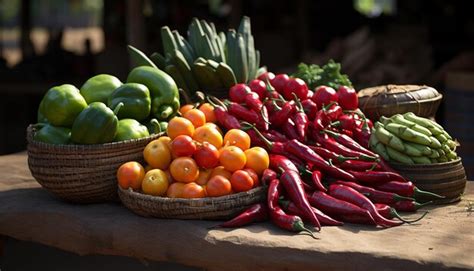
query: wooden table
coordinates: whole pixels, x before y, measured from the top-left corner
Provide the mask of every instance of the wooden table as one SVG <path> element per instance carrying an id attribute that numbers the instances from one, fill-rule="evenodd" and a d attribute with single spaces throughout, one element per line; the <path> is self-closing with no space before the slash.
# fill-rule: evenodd
<path id="1" fill-rule="evenodd" d="M 474 270 L 474 215 L 466 209 L 469 200 L 474 201 L 474 184 L 469 182 L 463 201 L 456 204 L 432 207 L 427 217 L 415 225 L 408 225 L 387 229 L 377 229 L 373 227 L 356 225 L 345 225 L 341 227 L 326 227 L 318 234 L 319 240 L 315 240 L 305 235 L 292 234 L 281 230 L 268 223 L 264 223 L 238 229 L 224 230 L 207 228 L 217 223 L 210 221 L 190 221 L 143 218 L 132 213 L 119 204 L 76 205 L 63 202 L 55 198 L 37 184 L 29 172 L 25 153 L 4 156 L 0 156 L 0 235 L 31 241 L 83 255 L 96 254 L 125 256 L 154 261 L 167 261 L 214 270 L 394 270 Z"/>

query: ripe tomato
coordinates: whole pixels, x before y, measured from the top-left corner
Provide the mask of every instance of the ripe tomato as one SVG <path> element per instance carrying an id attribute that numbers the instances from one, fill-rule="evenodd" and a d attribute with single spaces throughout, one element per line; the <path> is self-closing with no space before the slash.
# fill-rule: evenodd
<path id="1" fill-rule="evenodd" d="M 354 110 L 358 108 L 358 97 L 356 91 L 352 88 L 345 86 L 341 85 L 338 89 L 337 93 L 338 97 L 338 102 L 342 109 L 347 110 Z"/>
<path id="2" fill-rule="evenodd" d="M 227 170 L 231 172 L 244 168 L 246 163 L 246 156 L 244 152 L 239 148 L 235 146 L 228 146 L 223 148 L 220 152 L 219 161 L 222 166 Z"/>
<path id="3" fill-rule="evenodd" d="M 204 113 L 198 109 L 193 108 L 185 113 L 184 113 L 183 117 L 191 121 L 195 129 L 205 124 L 206 122 L 206 117 Z"/>
<path id="4" fill-rule="evenodd" d="M 231 193 L 232 189 L 231 182 L 223 176 L 218 175 L 213 177 L 208 181 L 208 182 L 206 186 L 206 191 L 208 196 L 211 197 L 215 197 L 227 195 Z"/>
<path id="5" fill-rule="evenodd" d="M 163 170 L 157 169 L 153 169 L 148 172 L 145 175 L 141 186 L 142 190 L 145 194 L 156 196 L 162 196 L 166 194 L 169 185 L 168 180 L 166 174 Z"/>
<path id="6" fill-rule="evenodd" d="M 181 117 L 174 117 L 169 121 L 167 129 L 167 135 L 172 139 L 173 139 L 180 135 L 187 135 L 192 137 L 194 133 L 194 127 L 191 121 L 185 118 Z"/>
<path id="7" fill-rule="evenodd" d="M 203 142 L 197 149 L 194 153 L 193 157 L 199 167 L 206 168 L 206 169 L 213 168 L 217 166 L 219 162 L 219 152 L 215 146 L 207 142 Z"/>
<path id="8" fill-rule="evenodd" d="M 192 104 L 185 104 L 187 105 L 183 105 L 179 110 L 180 114 L 183 115 L 188 111 L 196 107 Z"/>
<path id="9" fill-rule="evenodd" d="M 271 84 L 275 89 L 278 93 L 282 94 L 285 87 L 289 80 L 289 76 L 286 74 L 278 74 L 271 80 L 270 81 Z"/>
<path id="10" fill-rule="evenodd" d="M 192 158 L 186 157 L 180 157 L 172 161 L 170 168 L 170 172 L 172 176 L 175 181 L 189 183 L 189 182 L 193 182 L 198 178 L 199 174 L 199 169 L 196 163 Z"/>
<path id="11" fill-rule="evenodd" d="M 135 161 L 131 161 L 123 164 L 118 169 L 116 174 L 119 186 L 124 189 L 128 189 L 130 187 L 135 190 L 140 189 L 142 181 L 145 175 L 145 170 L 141 164 Z"/>
<path id="12" fill-rule="evenodd" d="M 250 175 L 254 182 L 254 187 L 256 187 L 260 185 L 260 182 L 258 174 L 252 169 L 250 168 L 249 168 L 242 169 L 245 171 Z"/>
<path id="13" fill-rule="evenodd" d="M 246 161 L 246 168 L 250 168 L 254 170 L 259 176 L 263 173 L 263 171 L 269 167 L 269 156 L 266 150 L 260 147 L 254 147 L 245 151 Z"/>
<path id="14" fill-rule="evenodd" d="M 192 156 L 196 150 L 197 148 L 195 143 L 191 137 L 186 135 L 179 135 L 172 141 L 171 145 L 171 149 L 173 156 L 177 157 L 188 156 Z"/>
<path id="15" fill-rule="evenodd" d="M 173 182 L 175 183 L 170 184 L 167 190 L 167 194 L 166 192 L 167 197 L 174 198 L 182 198 L 183 196 L 183 191 L 185 184 L 183 183 L 177 182 Z"/>
<path id="16" fill-rule="evenodd" d="M 223 141 L 226 146 L 235 146 L 239 147 L 243 151 L 247 150 L 250 146 L 251 140 L 249 135 L 245 132 L 241 130 L 237 129 L 230 129 L 225 135 Z"/>
<path id="17" fill-rule="evenodd" d="M 248 86 L 250 89 L 252 91 L 258 94 L 259 98 L 259 99 L 263 101 L 267 94 L 265 93 L 267 92 L 266 85 L 264 81 L 257 79 L 253 79 L 248 85 Z"/>
<path id="18" fill-rule="evenodd" d="M 221 147 L 223 143 L 223 139 L 221 133 L 216 129 L 212 128 L 212 126 L 206 124 L 206 125 L 197 128 L 194 134 L 193 139 L 200 143 L 207 142 L 208 142 L 213 145 L 217 148 L 219 149 Z"/>
<path id="19" fill-rule="evenodd" d="M 222 176 L 226 178 L 226 179 L 230 179 L 232 175 L 232 173 L 228 171 L 222 166 L 217 166 L 219 167 L 214 168 L 211 173 L 210 178 L 214 177 L 215 176 Z"/>
<path id="20" fill-rule="evenodd" d="M 203 112 L 207 123 L 213 123 L 217 120 L 216 119 L 214 111 L 214 107 L 209 103 L 203 103 L 203 104 L 199 106 L 199 110 Z"/>
<path id="21" fill-rule="evenodd" d="M 229 96 L 231 101 L 238 103 L 243 103 L 246 95 L 251 92 L 250 88 L 245 84 L 241 83 L 233 86 L 229 89 Z"/>
<path id="22" fill-rule="evenodd" d="M 183 188 L 182 195 L 183 198 L 202 198 L 206 196 L 206 192 L 204 188 L 201 186 L 193 182 L 191 182 L 186 184 L 185 184 Z"/>
<path id="23" fill-rule="evenodd" d="M 200 169 L 199 171 L 199 175 L 195 182 L 200 185 L 202 186 L 206 185 L 209 180 L 211 177 L 212 170 L 210 169 Z"/>
<path id="24" fill-rule="evenodd" d="M 152 168 L 156 168 L 160 169 L 165 170 L 169 167 L 171 160 L 171 154 L 170 149 L 164 141 L 160 141 L 160 139 L 156 139 L 147 144 L 148 145 L 144 148 L 143 155 L 145 160 Z"/>
<path id="25" fill-rule="evenodd" d="M 233 191 L 238 192 L 248 191 L 254 187 L 254 182 L 252 178 L 249 173 L 243 170 L 238 170 L 233 173 L 231 178 L 230 180 L 232 187 Z"/>
<path id="26" fill-rule="evenodd" d="M 327 105 L 334 101 L 336 103 L 338 99 L 336 91 L 333 88 L 325 86 L 318 86 L 320 87 L 316 88 L 315 92 L 312 98 L 313 100 L 317 105 L 318 109 L 322 109 L 324 105 Z"/>

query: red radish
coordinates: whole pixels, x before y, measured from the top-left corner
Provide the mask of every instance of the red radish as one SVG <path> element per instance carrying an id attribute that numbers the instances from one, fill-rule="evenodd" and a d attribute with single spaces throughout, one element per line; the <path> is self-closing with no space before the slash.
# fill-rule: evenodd
<path id="1" fill-rule="evenodd" d="M 194 153 L 193 157 L 199 167 L 206 168 L 208 168 L 207 169 L 216 167 L 219 163 L 219 152 L 215 146 L 207 142 L 203 142 L 199 147 Z"/>
<path id="2" fill-rule="evenodd" d="M 302 80 L 298 78 L 291 78 L 287 83 L 284 88 L 283 91 L 283 95 L 286 100 L 290 100 L 294 98 L 292 94 L 293 93 L 295 93 L 297 97 L 301 100 L 303 100 L 307 99 L 308 93 L 308 88 L 305 82 Z"/>
<path id="3" fill-rule="evenodd" d="M 338 98 L 336 91 L 332 88 L 327 86 L 320 86 L 315 89 L 315 92 L 312 98 L 315 103 L 317 104 L 318 108 L 322 108 L 324 106 L 322 105 L 327 105 L 332 102 L 337 102 Z"/>
<path id="4" fill-rule="evenodd" d="M 246 85 L 242 83 L 234 85 L 230 88 L 229 93 L 230 100 L 237 103 L 243 103 L 246 95 L 251 92 L 251 89 Z"/>
<path id="5" fill-rule="evenodd" d="M 266 96 L 266 94 L 267 90 L 266 85 L 263 81 L 256 79 L 254 80 L 252 80 L 248 85 L 251 91 L 256 92 L 261 100 L 263 100 Z"/>
<path id="6" fill-rule="evenodd" d="M 179 135 L 173 140 L 171 144 L 171 148 L 172 152 L 176 157 L 189 156 L 193 155 L 197 148 L 195 143 L 191 137 L 187 135 Z"/>
<path id="7" fill-rule="evenodd" d="M 274 79 L 270 80 L 271 84 L 275 89 L 278 93 L 283 94 L 284 89 L 289 80 L 290 80 L 288 75 L 286 74 L 277 74 Z"/>
<path id="8" fill-rule="evenodd" d="M 261 80 L 265 82 L 267 81 L 267 79 L 270 81 L 274 79 L 275 78 L 275 74 L 271 72 L 266 72 L 259 75 L 257 79 Z"/>
<path id="9" fill-rule="evenodd" d="M 341 107 L 345 110 L 354 110 L 358 108 L 358 97 L 356 91 L 352 88 L 345 86 L 341 85 L 338 89 L 337 93 L 338 95 L 338 102 Z"/>

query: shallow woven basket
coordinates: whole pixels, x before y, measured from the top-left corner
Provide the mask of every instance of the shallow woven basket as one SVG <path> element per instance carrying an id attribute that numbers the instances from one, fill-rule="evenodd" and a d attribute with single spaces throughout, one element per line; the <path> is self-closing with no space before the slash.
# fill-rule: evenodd
<path id="1" fill-rule="evenodd" d="M 186 219 L 215 220 L 228 219 L 238 214 L 252 205 L 256 203 L 264 201 L 266 197 L 266 187 L 260 187 L 247 191 L 220 197 L 212 197 L 196 199 L 181 199 L 161 197 L 146 195 L 129 189 L 125 190 L 119 187 L 118 192 L 121 201 L 128 209 L 141 216 L 163 218 Z"/>
<path id="2" fill-rule="evenodd" d="M 383 85 L 385 86 L 380 86 L 363 89 L 358 92 L 359 102 L 359 106 L 366 116 L 373 120 L 377 120 L 382 116 L 389 117 L 396 114 L 402 114 L 408 112 L 412 112 L 419 116 L 433 119 L 442 100 L 442 96 L 436 89 L 427 86 L 409 85 Z"/>
<path id="3" fill-rule="evenodd" d="M 395 163 L 391 163 L 392 167 L 396 170 L 403 176 L 414 183 L 418 188 L 445 196 L 447 198 L 440 200 L 436 200 L 435 203 L 441 204 L 455 202 L 460 200 L 465 188 L 467 180 L 464 167 L 460 158 L 451 162 L 422 165 L 408 165 Z"/>
<path id="4" fill-rule="evenodd" d="M 130 161 L 134 161 L 143 162 L 143 149 L 149 142 L 161 136 L 157 134 L 144 138 L 111 143 L 92 145 L 57 145 L 34 141 L 33 137 L 35 132 L 34 126 L 30 125 L 27 129 L 27 139 L 28 165 L 33 177 L 47 190 L 58 197 L 64 200 L 77 203 L 97 203 L 109 201 L 118 201 L 117 190 L 116 172 L 119 166 L 124 163 Z"/>

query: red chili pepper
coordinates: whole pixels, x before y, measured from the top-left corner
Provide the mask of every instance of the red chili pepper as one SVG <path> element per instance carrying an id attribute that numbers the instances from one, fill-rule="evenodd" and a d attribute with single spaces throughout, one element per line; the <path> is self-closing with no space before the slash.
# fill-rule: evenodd
<path id="1" fill-rule="evenodd" d="M 392 204 L 390 205 L 393 207 L 398 211 L 409 212 L 415 212 L 419 209 L 425 206 L 432 204 L 433 202 L 431 201 L 423 203 L 422 204 L 417 202 L 413 200 L 406 200 L 404 201 L 399 201 Z"/>
<path id="2" fill-rule="evenodd" d="M 259 117 L 258 113 L 254 111 L 249 109 L 242 105 L 234 102 L 226 102 L 227 108 L 229 113 L 235 117 L 239 119 L 250 123 L 255 124 L 258 122 Z"/>
<path id="3" fill-rule="evenodd" d="M 330 195 L 339 199 L 349 202 L 369 211 L 373 218 L 374 218 L 378 225 L 385 227 L 389 227 L 396 226 L 403 224 L 403 223 L 397 221 L 393 221 L 385 218 L 378 213 L 376 208 L 370 200 L 362 194 L 357 191 L 353 188 L 342 185 L 336 184 L 332 184 L 329 188 Z"/>
<path id="4" fill-rule="evenodd" d="M 325 133 L 324 134 L 320 134 L 316 137 L 316 141 L 323 147 L 341 155 L 349 157 L 357 157 L 362 160 L 369 161 L 376 161 L 377 159 L 376 157 L 370 156 L 367 155 L 358 151 L 356 151 L 344 146 L 336 141 Z"/>
<path id="5" fill-rule="evenodd" d="M 334 126 L 343 129 L 352 131 L 356 126 L 355 124 L 354 115 L 352 114 L 344 114 L 340 116 L 336 122 L 331 123 L 331 126 Z"/>
<path id="6" fill-rule="evenodd" d="M 285 147 L 284 148 L 285 143 L 279 142 L 272 142 L 265 138 L 259 130 L 253 125 L 249 123 L 243 122 L 243 125 L 245 125 L 248 133 L 251 139 L 251 143 L 254 145 L 260 146 L 267 149 L 267 151 L 268 151 L 274 154 L 286 154 Z M 262 145 L 257 145 L 260 144 Z"/>
<path id="7" fill-rule="evenodd" d="M 229 89 L 229 96 L 231 101 L 238 103 L 243 103 L 245 98 L 247 94 L 251 92 L 250 88 L 245 84 L 241 83 L 233 86 Z"/>
<path id="8" fill-rule="evenodd" d="M 281 167 L 282 168 L 286 171 L 294 171 L 299 173 L 298 169 L 293 162 L 292 162 L 286 157 L 282 155 L 269 154 L 270 162 L 270 168 L 276 171 L 279 171 Z"/>
<path id="9" fill-rule="evenodd" d="M 349 160 L 355 160 L 359 158 L 355 157 L 346 157 L 331 151 L 325 148 L 324 148 L 317 146 L 309 146 L 310 148 L 323 158 L 328 161 L 331 160 L 336 163 L 340 163 Z"/>
<path id="10" fill-rule="evenodd" d="M 307 99 L 308 95 L 308 87 L 304 81 L 302 79 L 298 78 L 290 78 L 289 80 L 284 87 L 282 93 L 284 98 L 288 100 L 292 99 L 294 94 L 300 99 Z"/>
<path id="11" fill-rule="evenodd" d="M 249 87 L 251 91 L 257 93 L 259 97 L 259 99 L 263 100 L 265 98 L 266 90 L 267 87 L 263 81 L 258 79 L 254 79 L 248 83 L 248 87 Z"/>
<path id="12" fill-rule="evenodd" d="M 232 228 L 244 226 L 256 222 L 260 222 L 268 220 L 269 216 L 268 208 L 267 208 L 266 204 L 262 203 L 258 203 L 253 205 L 234 218 L 219 225 L 216 227 Z"/>
<path id="13" fill-rule="evenodd" d="M 341 200 L 335 198 L 323 192 L 319 191 L 315 191 L 307 198 L 310 204 L 325 213 L 340 220 L 351 223 L 370 224 L 374 225 L 376 224 L 373 217 L 368 211 L 357 206 L 351 203 Z"/>
<path id="14" fill-rule="evenodd" d="M 323 226 L 340 226 L 344 224 L 343 222 L 336 220 L 325 214 L 321 211 L 316 208 L 311 206 L 311 209 L 318 219 Z M 310 220 L 311 219 L 307 217 L 304 212 L 303 212 L 292 202 L 291 201 L 279 200 L 280 205 L 287 211 L 291 214 L 296 215 L 302 217 L 306 220 Z"/>
<path id="15" fill-rule="evenodd" d="M 404 218 L 399 215 L 396 209 L 386 204 L 380 203 L 374 203 L 375 207 L 376 207 L 378 212 L 384 217 L 388 219 L 391 219 L 396 218 L 404 222 L 409 224 L 414 223 L 421 220 L 422 219 L 429 213 L 427 212 L 426 212 L 420 217 L 414 220 L 408 220 Z"/>
<path id="16" fill-rule="evenodd" d="M 442 199 L 446 197 L 437 194 L 425 191 L 419 189 L 410 181 L 406 182 L 392 181 L 381 183 L 371 183 L 370 185 L 376 189 L 388 192 L 392 192 L 402 196 L 410 197 L 415 199 L 419 199 L 425 197 L 437 198 Z"/>
<path id="17" fill-rule="evenodd" d="M 309 203 L 307 200 L 305 192 L 303 186 L 303 182 L 301 179 L 298 171 L 284 170 L 280 177 L 280 181 L 283 186 L 288 194 L 289 198 L 297 205 L 300 210 L 306 214 L 306 217 L 309 217 L 313 226 L 317 228 L 318 232 L 321 228 L 321 226 L 316 216 L 313 212 Z"/>
<path id="18" fill-rule="evenodd" d="M 324 111 L 330 122 L 337 120 L 343 113 L 343 111 L 341 107 L 335 103 L 333 103 L 327 106 L 322 109 Z M 329 106 L 328 110 L 327 108 Z"/>
<path id="19" fill-rule="evenodd" d="M 369 183 L 382 183 L 394 181 L 401 182 L 407 182 L 407 180 L 400 175 L 401 174 L 391 172 L 375 171 L 368 171 L 362 172 L 358 171 L 348 170 L 348 172 L 352 174 L 359 181 Z"/>
<path id="20" fill-rule="evenodd" d="M 383 158 L 379 158 L 381 159 L 378 162 L 378 163 L 382 169 L 383 170 L 388 172 L 392 172 L 397 173 Z"/>
<path id="21" fill-rule="evenodd" d="M 301 101 L 304 111 L 308 117 L 309 120 L 314 120 L 315 117 L 318 110 L 316 103 L 315 103 L 309 98 L 302 101 Z"/>
<path id="22" fill-rule="evenodd" d="M 288 139 L 297 139 L 299 138 L 298 134 L 296 130 L 296 126 L 294 122 L 291 118 L 288 118 L 281 128 L 283 132 Z"/>
<path id="23" fill-rule="evenodd" d="M 275 112 L 271 115 L 270 116 L 270 122 L 273 126 L 278 127 L 282 126 L 290 117 L 293 113 L 294 113 L 295 109 L 291 102 L 286 102 L 281 108 L 281 110 Z"/>
<path id="24" fill-rule="evenodd" d="M 371 129 L 368 124 L 367 119 L 363 121 L 363 123 L 362 127 L 356 127 L 354 130 L 354 135 L 355 139 L 361 146 L 365 148 L 369 148 L 369 143 L 370 137 L 372 133 Z"/>
<path id="25" fill-rule="evenodd" d="M 317 112 L 313 121 L 313 129 L 317 132 L 322 131 L 327 128 L 331 121 L 330 120 L 323 109 L 322 109 Z"/>
<path id="26" fill-rule="evenodd" d="M 273 113 L 274 113 L 279 110 L 281 110 L 281 108 L 276 104 L 275 100 L 269 99 L 264 102 L 264 105 L 267 109 L 267 111 L 270 117 Z"/>
<path id="27" fill-rule="evenodd" d="M 257 112 L 260 112 L 263 106 L 263 104 L 259 98 L 258 94 L 254 92 L 250 92 L 245 96 L 244 101 L 247 106 L 248 107 L 253 110 Z"/>
<path id="28" fill-rule="evenodd" d="M 351 181 L 357 180 L 350 174 L 339 168 L 332 166 L 326 161 L 313 151 L 312 149 L 296 140 L 289 140 L 285 145 L 285 150 L 289 153 L 291 153 L 305 161 L 306 161 L 312 164 L 316 167 L 321 170 L 328 175 L 333 177 Z"/>
<path id="29" fill-rule="evenodd" d="M 263 131 L 262 133 L 265 137 L 266 138 L 271 141 L 276 142 L 284 142 L 288 141 L 288 140 L 285 135 L 275 130 L 269 130 L 267 131 Z"/>
<path id="30" fill-rule="evenodd" d="M 281 228 L 291 231 L 298 232 L 304 231 L 309 233 L 314 239 L 315 237 L 311 231 L 304 227 L 304 224 L 302 220 L 299 216 L 289 215 L 284 212 L 278 205 L 278 201 L 280 193 L 280 183 L 278 179 L 273 179 L 270 183 L 267 193 L 267 203 L 269 210 L 270 217 L 273 223 L 274 223 Z"/>
<path id="31" fill-rule="evenodd" d="M 333 88 L 325 86 L 320 86 L 315 89 L 315 92 L 312 98 L 314 102 L 318 105 L 318 108 L 322 108 L 325 105 L 327 105 L 338 100 L 337 94 L 335 90 Z"/>
<path id="32" fill-rule="evenodd" d="M 278 177 L 276 171 L 268 168 L 264 170 L 262 174 L 261 181 L 263 185 L 267 185 L 269 184 L 271 180 L 276 179 Z"/>
<path id="33" fill-rule="evenodd" d="M 240 123 L 237 118 L 231 115 L 221 106 L 216 106 L 214 107 L 214 111 L 216 118 L 217 122 L 228 130 L 233 129 L 240 129 L 241 127 Z"/>
<path id="34" fill-rule="evenodd" d="M 375 162 L 371 162 L 354 160 L 347 160 L 337 165 L 342 169 L 347 170 L 361 171 L 376 170 L 380 170 L 382 169 L 380 165 L 379 164 Z"/>
<path id="35" fill-rule="evenodd" d="M 344 110 L 354 110 L 358 108 L 358 97 L 356 91 L 352 88 L 345 86 L 341 85 L 338 89 L 337 91 L 338 97 L 338 101 L 341 106 Z"/>
<path id="36" fill-rule="evenodd" d="M 312 173 L 311 178 L 313 185 L 316 189 L 320 191 L 327 192 L 327 190 L 322 183 L 322 175 L 320 171 L 318 170 L 314 170 Z"/>
<path id="37" fill-rule="evenodd" d="M 401 196 L 395 193 L 382 191 L 374 189 L 375 188 L 365 186 L 352 182 L 347 182 L 338 180 L 334 183 L 337 184 L 344 185 L 352 188 L 363 194 L 369 198 L 372 202 L 377 203 L 392 204 L 396 202 L 408 200 L 413 200 L 413 198 L 412 198 Z"/>
<path id="38" fill-rule="evenodd" d="M 262 106 L 260 111 L 258 112 L 256 126 L 263 131 L 268 131 L 269 129 L 270 123 L 269 125 L 269 120 L 267 108 L 264 106 Z"/>
<path id="39" fill-rule="evenodd" d="M 372 157 L 376 158 L 379 156 L 377 155 L 371 151 L 363 147 L 353 139 L 348 136 L 344 134 L 337 133 L 329 130 L 325 130 L 325 132 L 333 138 L 339 143 L 346 147 L 351 149 L 365 154 Z"/>
<path id="40" fill-rule="evenodd" d="M 266 91 L 264 95 L 265 98 L 276 99 L 282 98 L 281 96 L 275 89 L 271 84 L 268 78 L 266 78 Z"/>
<path id="41" fill-rule="evenodd" d="M 297 139 L 303 142 L 305 141 L 306 135 L 308 128 L 309 121 L 308 117 L 304 111 L 303 107 L 300 101 L 297 96 L 293 93 L 295 97 L 294 96 L 296 103 L 296 111 L 292 117 L 294 121 L 295 125 L 295 129 L 298 136 Z"/>
<path id="42" fill-rule="evenodd" d="M 348 130 L 343 129 L 339 131 L 341 132 L 339 133 L 344 134 L 350 137 L 353 137 L 353 132 L 349 130 Z"/>

